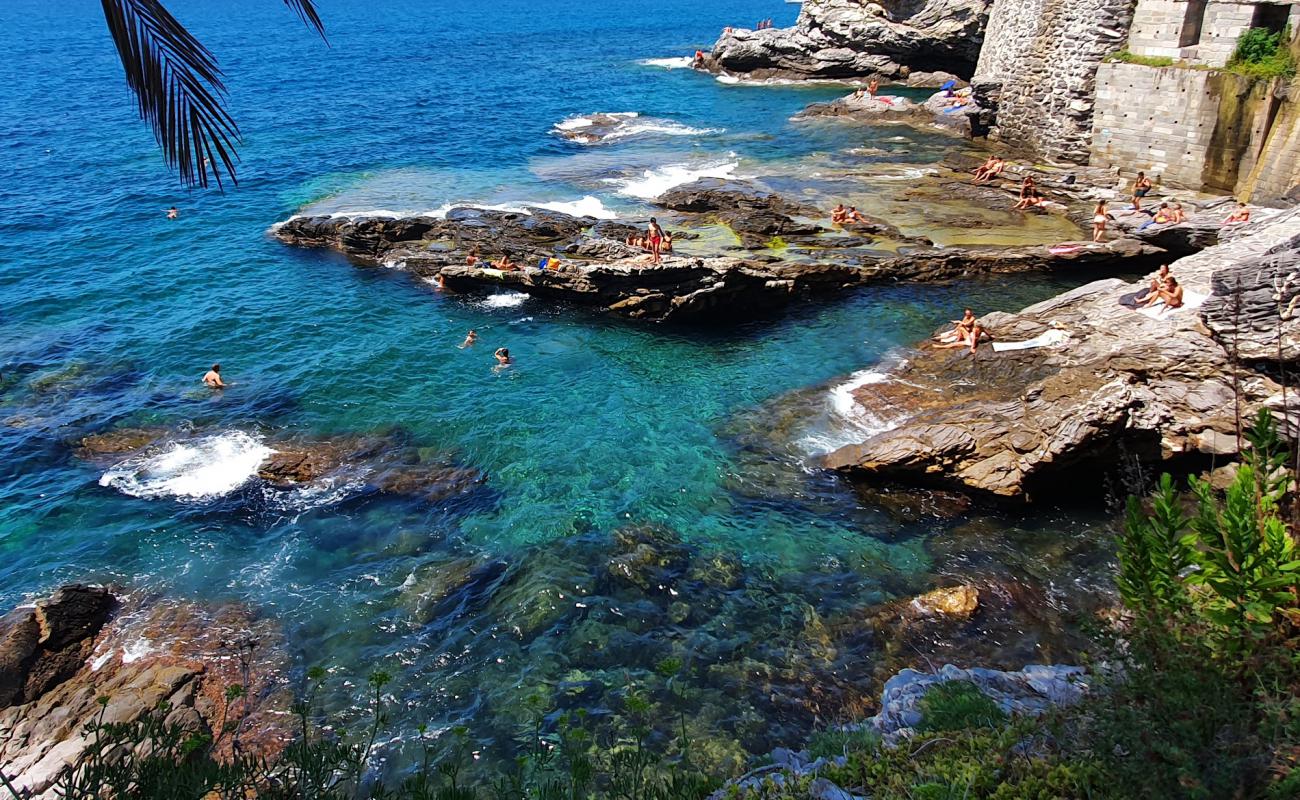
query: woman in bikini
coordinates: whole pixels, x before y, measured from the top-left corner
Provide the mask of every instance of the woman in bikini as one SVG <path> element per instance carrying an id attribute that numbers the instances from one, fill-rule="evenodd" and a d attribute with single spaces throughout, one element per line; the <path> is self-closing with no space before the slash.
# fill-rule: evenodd
<path id="1" fill-rule="evenodd" d="M 664 238 L 664 234 L 663 230 L 658 223 L 655 217 L 650 218 L 647 233 L 648 246 L 652 254 L 652 263 L 657 264 L 661 263 L 661 249 Z"/>
<path id="2" fill-rule="evenodd" d="M 1092 220 L 1093 234 L 1092 242 L 1100 242 L 1106 227 L 1107 221 L 1111 216 L 1108 211 L 1105 200 L 1100 200 L 1096 206 Z"/>

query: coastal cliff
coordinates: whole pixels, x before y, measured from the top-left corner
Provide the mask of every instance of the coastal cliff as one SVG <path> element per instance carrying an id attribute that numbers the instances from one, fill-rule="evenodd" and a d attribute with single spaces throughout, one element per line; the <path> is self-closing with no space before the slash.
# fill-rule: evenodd
<path id="1" fill-rule="evenodd" d="M 757 79 L 854 78 L 874 75 L 889 79 L 907 79 L 909 74 L 936 71 L 970 77 L 978 60 L 991 0 L 884 0 L 880 3 L 854 0 L 810 0 L 805 3 L 793 28 L 759 30 L 727 29 L 713 47 L 706 65 L 715 71 Z"/>

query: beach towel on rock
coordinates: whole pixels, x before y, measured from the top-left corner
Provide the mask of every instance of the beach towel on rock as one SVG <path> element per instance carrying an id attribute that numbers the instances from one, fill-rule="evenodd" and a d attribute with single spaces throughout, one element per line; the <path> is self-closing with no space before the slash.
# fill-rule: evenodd
<path id="1" fill-rule="evenodd" d="M 1151 306 L 1135 309 L 1140 313 L 1153 319 L 1162 320 L 1186 309 L 1196 309 L 1206 301 L 1207 295 L 1184 289 L 1184 304 L 1177 308 L 1169 308 L 1163 301 Z"/>
<path id="2" fill-rule="evenodd" d="M 1000 352 L 1021 350 L 1045 347 L 1056 347 L 1064 344 L 1071 338 L 1065 330 L 1052 329 L 1032 339 L 1018 342 L 1009 342 L 995 341 L 992 345 L 994 352 Z"/>

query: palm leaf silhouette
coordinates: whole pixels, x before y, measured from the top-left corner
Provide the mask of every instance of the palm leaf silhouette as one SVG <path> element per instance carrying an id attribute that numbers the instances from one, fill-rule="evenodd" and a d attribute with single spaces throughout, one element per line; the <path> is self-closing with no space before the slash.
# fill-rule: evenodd
<path id="1" fill-rule="evenodd" d="M 207 187 L 210 179 L 223 187 L 222 172 L 237 185 L 236 168 L 240 130 L 224 105 L 227 93 L 223 80 L 224 76 L 214 56 L 156 0 L 101 0 L 106 22 L 124 68 L 127 84 L 136 97 L 139 114 L 152 128 L 168 166 L 176 170 L 184 185 Z M 324 38 L 324 27 L 312 0 L 284 0 L 285 4 Z"/>

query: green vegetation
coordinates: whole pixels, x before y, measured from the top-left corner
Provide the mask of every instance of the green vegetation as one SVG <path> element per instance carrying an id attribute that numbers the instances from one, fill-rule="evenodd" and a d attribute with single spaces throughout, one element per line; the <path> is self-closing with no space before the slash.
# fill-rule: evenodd
<path id="1" fill-rule="evenodd" d="M 922 721 L 917 729 L 927 732 L 940 732 L 985 727 L 997 727 L 1007 721 L 1007 715 L 972 683 L 965 681 L 946 681 L 930 688 L 920 701 Z"/>
<path id="2" fill-rule="evenodd" d="M 1082 704 L 1035 719 L 1009 719 L 971 683 L 951 681 L 931 688 L 922 701 L 921 735 L 888 748 L 869 732 L 821 731 L 809 740 L 811 754 L 833 760 L 815 776 L 765 772 L 749 786 L 727 785 L 726 800 L 807 800 L 818 777 L 872 800 L 1144 800 L 1151 798 L 1282 800 L 1300 793 L 1300 639 L 1300 556 L 1285 514 L 1293 501 L 1292 461 L 1280 445 L 1276 422 L 1264 410 L 1244 435 L 1250 445 L 1226 492 L 1194 478 L 1185 494 L 1165 475 L 1147 503 L 1131 498 L 1118 545 L 1119 570 L 1116 581 L 1124 607 L 1101 664 L 1093 669 L 1094 690 Z M 370 677 L 372 718 L 350 737 L 321 725 L 313 700 L 324 673 L 313 671 L 297 711 L 301 735 L 273 764 L 241 753 L 220 763 L 211 756 L 232 727 L 205 738 L 159 722 L 168 711 L 129 725 L 94 724 L 85 732 L 91 744 L 85 767 L 59 784 L 62 796 L 75 800 L 95 798 L 219 798 L 435 800 L 701 800 L 721 784 L 696 764 L 685 724 L 691 700 L 675 683 L 682 663 L 666 659 L 658 669 L 674 702 L 655 706 L 636 685 L 620 694 L 625 728 L 607 736 L 583 715 L 548 715 L 540 707 L 517 739 L 518 759 L 504 775 L 477 770 L 467 730 L 452 731 L 453 745 L 434 758 L 431 747 L 414 775 L 391 787 L 367 778 L 374 744 L 384 725 L 384 673 Z M 652 745 L 652 716 L 669 710 L 681 732 L 673 742 Z"/>
<path id="3" fill-rule="evenodd" d="M 1296 73 L 1296 66 L 1289 48 L 1292 30 L 1288 25 L 1282 32 L 1272 32 L 1265 28 L 1251 28 L 1239 38 L 1235 51 L 1226 68 L 1230 72 L 1254 79 L 1267 80 L 1278 78 L 1292 78 Z"/>
<path id="4" fill-rule="evenodd" d="M 1135 64 L 1153 67 L 1168 67 L 1175 65 L 1175 60 L 1167 56 L 1143 56 L 1132 53 L 1125 48 L 1108 56 L 1104 60 L 1108 62 L 1114 62 Z"/>

